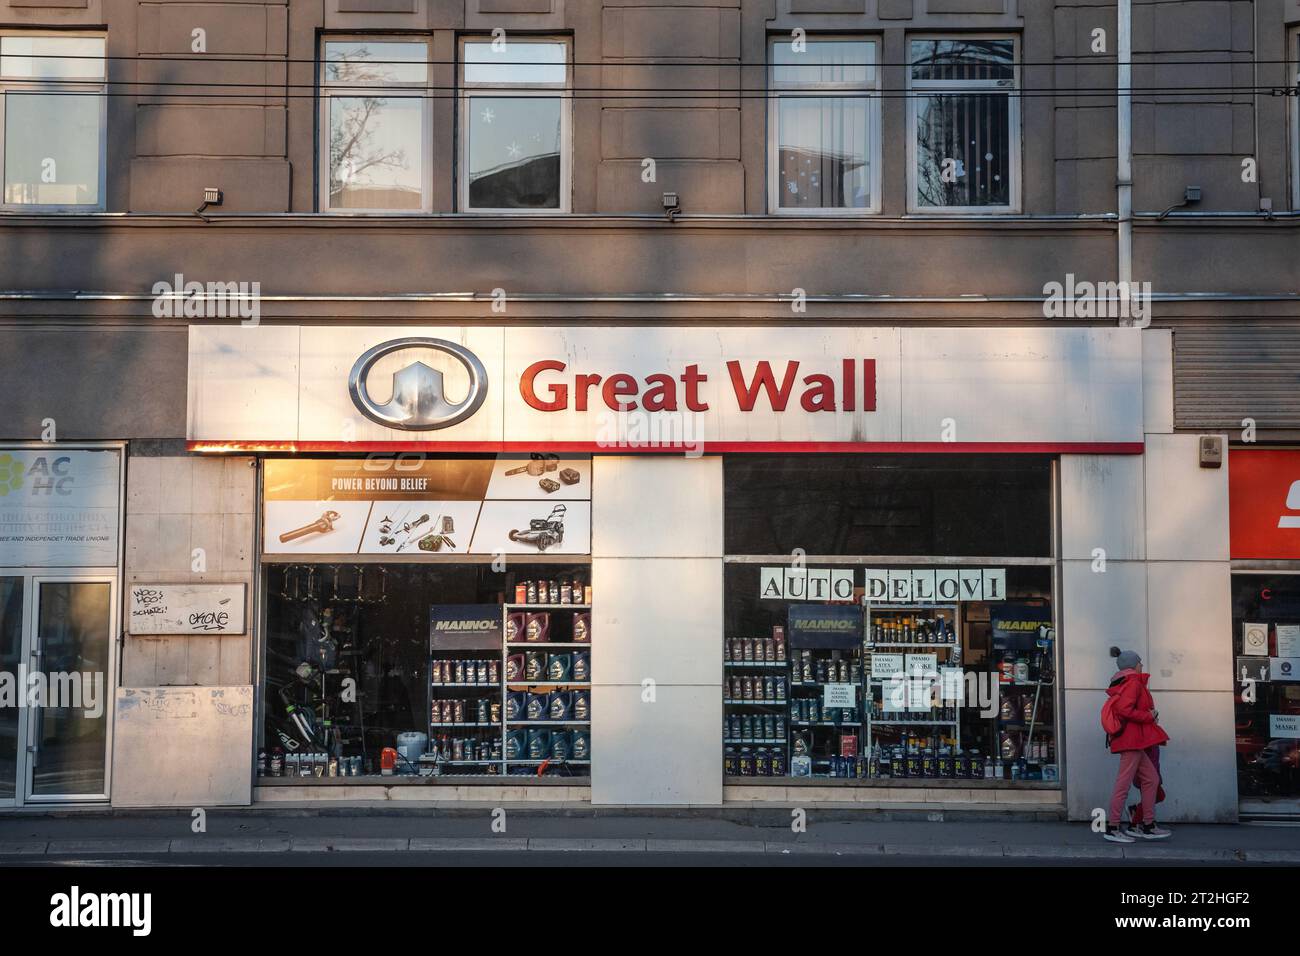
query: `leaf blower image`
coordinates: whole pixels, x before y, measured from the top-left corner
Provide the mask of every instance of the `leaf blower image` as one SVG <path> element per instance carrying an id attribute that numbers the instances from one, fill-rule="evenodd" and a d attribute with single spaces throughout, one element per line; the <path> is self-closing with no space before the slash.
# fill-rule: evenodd
<path id="1" fill-rule="evenodd" d="M 567 510 L 565 504 L 556 504 L 546 518 L 531 519 L 527 530 L 514 529 L 509 532 L 508 536 L 511 541 L 533 544 L 541 551 L 545 551 L 552 546 L 562 542 L 564 531 L 564 516 Z"/>

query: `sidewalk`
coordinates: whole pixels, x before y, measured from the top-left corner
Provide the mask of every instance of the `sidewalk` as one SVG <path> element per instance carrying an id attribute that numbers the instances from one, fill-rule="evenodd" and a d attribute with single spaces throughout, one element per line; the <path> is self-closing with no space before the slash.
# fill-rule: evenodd
<path id="1" fill-rule="evenodd" d="M 630 811 L 553 812 L 505 808 L 506 833 L 493 832 L 493 808 L 487 806 L 453 812 L 378 812 L 360 809 L 208 811 L 206 833 L 193 833 L 190 812 L 127 811 L 0 816 L 0 859 L 76 856 L 362 852 L 415 852 L 546 851 L 697 854 L 722 853 L 824 854 L 859 857 L 974 858 L 1033 861 L 1136 861 L 1193 864 L 1300 864 L 1300 827 L 1268 825 L 1175 825 L 1172 840 L 1128 845 L 1109 844 L 1082 823 L 824 819 L 809 810 L 806 833 L 792 832 L 789 813 L 762 822 L 729 820 L 717 815 L 651 815 Z"/>

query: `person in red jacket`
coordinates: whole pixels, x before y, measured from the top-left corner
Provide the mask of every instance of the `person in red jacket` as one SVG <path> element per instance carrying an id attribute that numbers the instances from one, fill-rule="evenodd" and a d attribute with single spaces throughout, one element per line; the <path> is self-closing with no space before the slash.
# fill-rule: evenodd
<path id="1" fill-rule="evenodd" d="M 1123 723 L 1119 732 L 1110 736 L 1108 741 L 1111 752 L 1121 755 L 1120 765 L 1111 799 L 1104 838 L 1112 842 L 1131 843 L 1137 838 L 1158 840 L 1168 838 L 1171 832 L 1156 825 L 1154 817 L 1154 806 L 1160 781 L 1159 772 L 1147 751 L 1168 742 L 1169 737 L 1157 722 L 1158 714 L 1147 686 L 1150 675 L 1143 672 L 1141 657 L 1137 653 L 1112 647 L 1109 654 L 1116 658 L 1118 669 L 1107 689 L 1107 696 L 1115 699 L 1114 711 Z M 1136 781 L 1141 794 L 1141 822 L 1135 829 L 1121 830 L 1120 825 L 1129 791 Z"/>

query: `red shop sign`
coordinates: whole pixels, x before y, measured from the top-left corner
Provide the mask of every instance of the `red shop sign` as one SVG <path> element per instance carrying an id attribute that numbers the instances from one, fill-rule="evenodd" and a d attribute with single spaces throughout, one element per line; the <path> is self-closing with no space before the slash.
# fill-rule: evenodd
<path id="1" fill-rule="evenodd" d="M 1241 450 L 1230 450 L 1229 459 L 1231 557 L 1235 559 L 1300 559 L 1300 450 Z"/>

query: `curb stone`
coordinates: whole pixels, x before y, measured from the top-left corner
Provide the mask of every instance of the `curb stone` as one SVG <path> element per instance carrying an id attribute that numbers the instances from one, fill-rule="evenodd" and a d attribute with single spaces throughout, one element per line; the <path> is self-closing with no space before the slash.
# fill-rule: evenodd
<path id="1" fill-rule="evenodd" d="M 171 841 L 167 838 L 144 838 L 136 839 L 92 838 L 81 840 L 60 840 L 50 841 L 45 851 L 46 855 L 91 854 L 97 853 L 114 854 L 168 854 Z"/>
<path id="2" fill-rule="evenodd" d="M 1056 846 L 1003 846 L 1001 855 L 1008 858 L 1082 859 L 1124 859 L 1124 849 L 1119 846 L 1058 845 Z"/>
<path id="3" fill-rule="evenodd" d="M 170 840 L 170 852 L 224 853 L 251 852 L 288 852 L 291 848 L 291 841 L 286 839 L 234 838 L 206 838 L 196 837 Z"/>
<path id="4" fill-rule="evenodd" d="M 44 855 L 47 851 L 47 844 L 43 841 L 28 841 L 26 842 L 8 842 L 0 843 L 0 856 L 11 855 Z"/>
<path id="5" fill-rule="evenodd" d="M 408 850 L 411 841 L 407 838 L 367 838 L 346 837 L 342 838 L 306 838 L 293 840 L 291 850 L 297 852 L 402 851 Z"/>
<path id="6" fill-rule="evenodd" d="M 524 851 L 528 849 L 528 840 L 524 838 L 411 838 L 409 842 L 409 850 L 415 852 L 466 851 Z"/>
<path id="7" fill-rule="evenodd" d="M 643 839 L 594 838 L 589 839 L 531 838 L 527 840 L 527 850 L 535 851 L 645 851 L 647 841 Z"/>
<path id="8" fill-rule="evenodd" d="M 883 844 L 884 855 L 938 857 L 938 856 L 959 857 L 999 857 L 1003 855 L 1001 846 L 960 846 L 912 844 Z"/>
<path id="9" fill-rule="evenodd" d="M 763 841 L 751 840 L 723 841 L 715 840 L 660 839 L 647 839 L 645 848 L 651 852 L 679 852 L 762 853 L 766 851 L 766 845 Z"/>
<path id="10" fill-rule="evenodd" d="M 885 854 L 884 846 L 880 844 L 811 843 L 807 842 L 800 843 L 790 842 L 781 843 L 769 841 L 766 845 L 766 852 L 770 854 L 808 854 L 823 853 L 846 856 L 877 856 Z"/>

